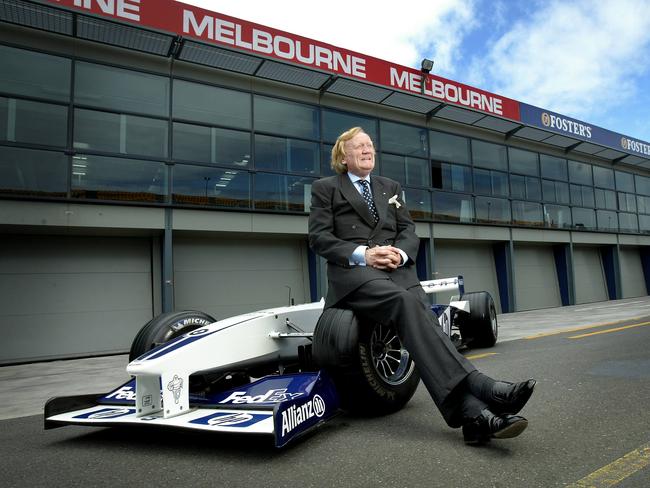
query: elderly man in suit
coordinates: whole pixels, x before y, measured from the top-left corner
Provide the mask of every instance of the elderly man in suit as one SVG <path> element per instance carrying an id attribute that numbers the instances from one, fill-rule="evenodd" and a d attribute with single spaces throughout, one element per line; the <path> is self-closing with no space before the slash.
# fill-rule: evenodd
<path id="1" fill-rule="evenodd" d="M 387 178 L 371 174 L 375 165 L 375 150 L 371 138 L 358 126 L 340 135 L 332 151 L 332 167 L 339 174 L 317 180 L 312 187 L 312 199 L 309 223 L 309 241 L 313 251 L 325 258 L 328 264 L 328 290 L 325 307 L 350 308 L 358 317 L 394 326 L 402 342 L 412 356 L 424 384 L 449 426 L 462 428 L 465 443 L 483 443 L 492 438 L 509 438 L 517 436 L 527 427 L 528 421 L 517 414 L 531 396 L 535 383 L 534 379 L 519 383 L 496 381 L 481 373 L 458 351 L 437 324 L 435 317 L 428 309 L 426 297 L 420 285 L 414 266 L 419 244 L 414 224 L 404 203 L 400 184 Z"/>

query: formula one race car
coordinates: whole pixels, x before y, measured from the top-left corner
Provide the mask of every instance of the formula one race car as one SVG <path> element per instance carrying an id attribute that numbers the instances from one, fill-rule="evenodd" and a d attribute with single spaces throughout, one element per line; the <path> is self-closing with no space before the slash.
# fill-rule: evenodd
<path id="1" fill-rule="evenodd" d="M 322 302 L 269 309 L 216 321 L 205 313 L 194 311 L 164 313 L 154 318 L 139 331 L 132 344 L 127 371 L 133 378 L 109 393 L 52 398 L 45 405 L 45 429 L 71 424 L 105 426 L 132 425 L 150 425 L 223 432 L 269 434 L 274 436 L 275 446 L 280 447 L 344 410 L 376 415 L 391 413 L 401 409 L 413 395 L 420 380 L 412 360 L 391 327 L 382 324 L 360 322 L 349 309 L 324 309 Z M 421 282 L 426 293 L 458 291 L 448 305 L 433 305 L 431 309 L 446 334 L 459 346 L 491 347 L 496 343 L 498 330 L 495 306 L 488 292 L 464 293 L 463 278 L 459 277 Z"/>

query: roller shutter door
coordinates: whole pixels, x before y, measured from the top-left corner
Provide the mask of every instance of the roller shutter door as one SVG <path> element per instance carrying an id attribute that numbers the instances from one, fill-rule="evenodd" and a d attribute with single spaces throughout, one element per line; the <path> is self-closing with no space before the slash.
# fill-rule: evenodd
<path id="1" fill-rule="evenodd" d="M 623 298 L 643 296 L 648 294 L 646 287 L 640 255 L 638 248 L 630 247 L 622 247 L 620 250 L 620 258 L 621 278 Z"/>
<path id="2" fill-rule="evenodd" d="M 555 307 L 562 306 L 553 251 L 550 246 L 523 245 L 516 245 L 514 252 L 515 278 L 515 293 L 518 312 L 519 311 Z"/>
<path id="3" fill-rule="evenodd" d="M 609 298 L 607 293 L 606 282 L 599 248 L 595 247 L 585 247 L 575 246 L 573 254 L 574 258 L 574 266 L 576 290 L 576 304 L 605 301 Z"/>
<path id="4" fill-rule="evenodd" d="M 501 313 L 500 302 L 492 246 L 488 244 L 469 243 L 458 241 L 435 241 L 435 268 L 437 272 L 436 278 L 442 278 L 460 275 L 464 277 L 466 291 L 487 291 L 493 296 L 498 313 Z M 438 293 L 435 300 L 439 303 L 447 303 L 452 293 Z"/>
<path id="5" fill-rule="evenodd" d="M 0 244 L 0 328 L 3 338 L 0 342 L 0 359 L 2 363 L 127 351 L 135 334 L 152 316 L 151 265 L 151 239 L 66 236 L 21 236 L 5 236 Z"/>
<path id="6" fill-rule="evenodd" d="M 219 319 L 238 314 L 268 308 L 287 305 L 291 297 L 296 304 L 309 302 L 309 282 L 307 260 L 307 244 L 303 239 L 281 238 L 255 239 L 247 236 L 236 239 L 231 238 L 195 237 L 180 236 L 174 239 L 175 309 L 192 309 L 204 311 Z"/>

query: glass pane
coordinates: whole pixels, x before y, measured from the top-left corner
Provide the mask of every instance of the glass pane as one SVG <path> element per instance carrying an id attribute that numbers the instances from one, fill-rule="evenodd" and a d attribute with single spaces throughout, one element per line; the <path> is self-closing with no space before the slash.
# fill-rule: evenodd
<path id="1" fill-rule="evenodd" d="M 0 97 L 0 140 L 64 147 L 67 141 L 67 114 L 68 110 L 66 106 L 57 105 L 18 99 Z"/>
<path id="2" fill-rule="evenodd" d="M 194 166 L 182 164 L 176 164 L 173 170 L 173 190 L 172 195 L 173 203 L 180 204 L 202 205 L 232 208 L 250 208 L 250 174 L 246 171 L 229 170 L 203 166 Z"/>
<path id="3" fill-rule="evenodd" d="M 582 196 L 583 206 L 587 206 L 592 207 L 595 205 L 593 188 L 585 186 L 583 186 L 582 188 L 581 186 Z"/>
<path id="4" fill-rule="evenodd" d="M 542 209 L 541 204 L 529 202 L 513 201 L 512 204 L 512 223 L 517 225 L 536 226 L 543 226 Z"/>
<path id="5" fill-rule="evenodd" d="M 557 201 L 556 194 L 556 189 L 555 182 L 548 180 L 542 180 L 542 186 L 543 200 L 549 202 L 553 203 Z"/>
<path id="6" fill-rule="evenodd" d="M 599 230 L 618 231 L 618 224 L 617 213 L 612 211 L 601 210 L 597 210 L 597 225 Z"/>
<path id="7" fill-rule="evenodd" d="M 511 172 L 535 176 L 539 176 L 539 171 L 538 154 L 533 152 L 518 149 L 510 147 L 508 148 L 510 168 Z"/>
<path id="8" fill-rule="evenodd" d="M 475 203 L 476 209 L 476 223 L 511 223 L 511 215 L 510 202 L 506 200 L 482 197 L 476 197 Z"/>
<path id="9" fill-rule="evenodd" d="M 570 228 L 572 224 L 571 213 L 571 207 L 554 205 L 544 205 L 544 211 L 545 223 L 547 227 L 558 228 Z"/>
<path id="10" fill-rule="evenodd" d="M 313 178 L 308 178 L 285 175 L 258 173 L 254 175 L 254 183 L 255 187 L 254 194 L 254 205 L 256 209 L 260 209 L 301 212 L 309 212 L 311 196 L 311 186 L 314 180 Z"/>
<path id="11" fill-rule="evenodd" d="M 637 202 L 638 212 L 641 213 L 650 214 L 650 197 L 637 196 Z"/>
<path id="12" fill-rule="evenodd" d="M 492 186 L 490 172 L 489 170 L 474 169 L 473 171 L 475 192 L 478 194 L 491 195 L 492 193 Z"/>
<path id="13" fill-rule="evenodd" d="M 507 150 L 506 146 L 499 145 L 476 140 L 472 140 L 472 157 L 474 165 L 477 166 L 487 167 L 493 169 L 507 170 Z"/>
<path id="14" fill-rule="evenodd" d="M 559 182 L 555 182 L 556 194 L 557 203 L 569 203 L 570 200 L 569 187 L 568 183 Z"/>
<path id="15" fill-rule="evenodd" d="M 526 199 L 531 200 L 537 200 L 537 201 L 541 200 L 541 191 L 540 182 L 539 178 L 533 177 L 525 177 L 526 185 Z"/>
<path id="16" fill-rule="evenodd" d="M 71 60 L 64 58 L 0 45 L 0 88 L 0 92 L 49 99 L 57 101 L 70 101 Z"/>
<path id="17" fill-rule="evenodd" d="M 570 203 L 573 205 L 582 205 L 582 194 L 581 187 L 578 185 L 570 185 Z"/>
<path id="18" fill-rule="evenodd" d="M 634 175 L 632 174 L 620 171 L 615 171 L 616 189 L 622 191 L 634 193 L 635 192 L 634 183 Z"/>
<path id="19" fill-rule="evenodd" d="M 255 167 L 259 169 L 271 169 L 279 171 L 283 171 L 296 172 L 317 175 L 320 167 L 319 154 L 319 147 L 317 143 L 298 140 L 289 139 L 267 136 L 255 135 Z"/>
<path id="20" fill-rule="evenodd" d="M 132 112 L 164 117 L 168 116 L 169 109 L 169 78 L 123 69 L 82 62 L 77 62 L 75 76 L 75 103 L 114 110 L 120 112 Z"/>
<path id="21" fill-rule="evenodd" d="M 164 120 L 147 118 L 136 116 L 79 109 L 75 109 L 74 147 L 83 150 L 91 150 L 165 158 L 167 157 L 168 141 L 167 137 L 168 129 L 168 122 Z"/>
<path id="22" fill-rule="evenodd" d="M 596 230 L 596 222 L 595 211 L 592 209 L 574 207 L 572 209 L 573 227 L 578 229 Z"/>
<path id="23" fill-rule="evenodd" d="M 567 181 L 568 177 L 567 166 L 567 160 L 550 156 L 544 154 L 540 154 L 540 161 L 541 175 L 544 177 L 557 180 Z"/>
<path id="24" fill-rule="evenodd" d="M 593 185 L 592 174 L 592 166 L 588 164 L 575 161 L 569 161 L 569 181 L 574 183 L 578 183 L 588 185 Z"/>
<path id="25" fill-rule="evenodd" d="M 594 185 L 598 187 L 606 188 L 611 189 L 615 189 L 614 173 L 612 169 L 600 167 L 601 166 L 593 166 L 593 171 Z"/>
<path id="26" fill-rule="evenodd" d="M 471 195 L 467 195 L 452 193 L 433 192 L 434 210 L 434 216 L 435 220 L 444 221 L 463 222 L 468 223 L 474 221 L 474 216 L 473 199 Z"/>
<path id="27" fill-rule="evenodd" d="M 510 175 L 510 185 L 511 197 L 519 199 L 526 199 L 526 185 L 524 176 L 514 175 Z M 553 188 L 553 198 L 554 196 L 554 186 Z"/>
<path id="28" fill-rule="evenodd" d="M 430 182 L 429 167 L 428 160 L 410 157 L 405 157 L 406 175 L 406 183 L 409 185 L 430 187 Z"/>
<path id="29" fill-rule="evenodd" d="M 404 192 L 405 194 L 404 199 L 412 218 L 418 220 L 431 220 L 433 217 L 431 202 L 431 196 L 428 190 L 408 188 L 404 188 Z"/>
<path id="30" fill-rule="evenodd" d="M 650 215 L 640 215 L 638 216 L 639 222 L 639 231 L 643 233 L 650 234 Z"/>
<path id="31" fill-rule="evenodd" d="M 19 195 L 65 197 L 67 192 L 67 171 L 69 158 L 62 153 L 47 151 L 15 148 L 0 146 L 0 192 L 6 195 Z"/>
<path id="32" fill-rule="evenodd" d="M 434 188 L 466 192 L 471 192 L 472 188 L 471 169 L 468 167 L 437 162 L 432 162 L 432 179 Z"/>
<path id="33" fill-rule="evenodd" d="M 506 173 L 491 171 L 492 187 L 493 190 L 492 195 L 505 197 L 509 195 L 509 191 L 507 175 Z"/>
<path id="34" fill-rule="evenodd" d="M 402 184 L 406 184 L 406 179 L 404 163 L 404 157 L 387 154 L 381 154 L 381 173 L 382 175 L 395 180 Z"/>
<path id="35" fill-rule="evenodd" d="M 470 160 L 469 153 L 469 139 L 467 138 L 435 131 L 429 131 L 430 143 L 430 158 L 435 159 L 464 164 L 469 164 Z"/>
<path id="36" fill-rule="evenodd" d="M 627 213 L 619 213 L 618 217 L 619 219 L 619 227 L 621 232 L 633 232 L 635 233 L 639 231 L 639 227 L 637 218 L 637 214 Z"/>
<path id="37" fill-rule="evenodd" d="M 324 141 L 334 143 L 339 136 L 344 132 L 354 127 L 361 127 L 370 137 L 373 141 L 377 149 L 379 145 L 377 134 L 377 120 L 353 114 L 324 109 L 322 111 L 322 137 Z"/>
<path id="38" fill-rule="evenodd" d="M 426 157 L 428 153 L 427 140 L 427 129 L 415 127 L 381 120 L 380 123 L 381 145 L 382 151 L 395 153 L 409 156 Z"/>
<path id="39" fill-rule="evenodd" d="M 250 166 L 251 152 L 250 134 L 245 132 L 209 127 L 178 123 L 174 123 L 174 146 L 173 150 L 174 158 L 191 161 L 211 163 L 221 165 L 236 166 L 244 168 Z"/>
<path id="40" fill-rule="evenodd" d="M 319 113 L 317 107 L 271 98 L 259 96 L 254 96 L 254 125 L 255 131 L 261 131 L 295 137 L 310 139 L 319 139 Z"/>
<path id="41" fill-rule="evenodd" d="M 639 175 L 635 175 L 635 179 L 636 191 L 638 194 L 650 196 L 650 177 L 646 177 Z"/>
<path id="42" fill-rule="evenodd" d="M 167 168 L 164 163 L 98 156 L 94 155 L 78 155 L 73 157 L 72 164 L 72 197 L 90 199 L 132 201 L 163 202 L 167 193 Z"/>
<path id="43" fill-rule="evenodd" d="M 248 93 L 179 80 L 174 80 L 173 85 L 174 94 L 173 103 L 173 118 L 184 119 L 191 121 L 203 122 L 207 124 L 246 129 L 251 129 L 251 97 Z"/>
<path id="44" fill-rule="evenodd" d="M 334 145 L 327 144 L 323 144 L 321 150 L 321 176 L 329 176 L 337 174 L 331 167 L 331 152 Z"/>

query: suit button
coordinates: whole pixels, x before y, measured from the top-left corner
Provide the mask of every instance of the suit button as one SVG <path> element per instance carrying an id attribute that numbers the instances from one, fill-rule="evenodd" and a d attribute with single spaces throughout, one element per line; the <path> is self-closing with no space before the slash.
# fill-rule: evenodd
<path id="1" fill-rule="evenodd" d="M 371 247 L 374 245 L 374 241 L 372 240 L 368 240 L 367 244 L 370 248 Z"/>
<path id="2" fill-rule="evenodd" d="M 356 225 L 352 225 L 352 229 L 356 229 L 358 227 Z"/>

